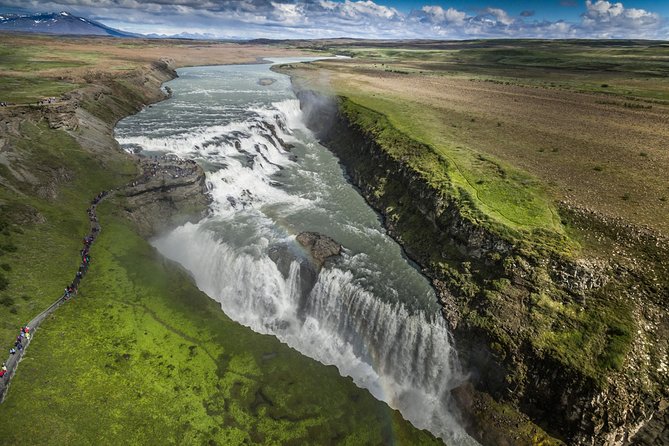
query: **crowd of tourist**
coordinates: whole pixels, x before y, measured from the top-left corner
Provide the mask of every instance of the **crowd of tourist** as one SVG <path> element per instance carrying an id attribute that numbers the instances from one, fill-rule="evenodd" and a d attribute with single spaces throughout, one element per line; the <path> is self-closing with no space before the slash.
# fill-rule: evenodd
<path id="1" fill-rule="evenodd" d="M 143 174 L 140 180 L 132 182 L 131 185 L 134 187 L 140 184 L 148 182 L 152 178 L 159 174 L 168 175 L 175 179 L 193 174 L 197 169 L 197 163 L 193 160 L 184 160 L 170 154 L 158 157 L 154 157 L 142 162 Z"/>
<path id="2" fill-rule="evenodd" d="M 45 105 L 54 103 L 58 101 L 59 100 L 55 97 L 51 97 L 47 98 L 44 98 L 38 101 L 37 104 L 38 105 Z"/>

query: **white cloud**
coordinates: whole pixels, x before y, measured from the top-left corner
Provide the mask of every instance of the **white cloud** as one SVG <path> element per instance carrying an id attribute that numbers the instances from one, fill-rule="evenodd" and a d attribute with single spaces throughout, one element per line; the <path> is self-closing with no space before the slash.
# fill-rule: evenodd
<path id="1" fill-rule="evenodd" d="M 273 10 L 271 18 L 285 25 L 296 25 L 302 23 L 306 18 L 302 6 L 298 4 L 276 3 L 272 2 Z"/>
<path id="2" fill-rule="evenodd" d="M 514 20 L 510 18 L 507 12 L 499 8 L 486 8 L 483 13 L 494 17 L 495 21 L 503 25 L 507 26 L 513 24 Z"/>
<path id="3" fill-rule="evenodd" d="M 315 38 L 322 37 L 413 38 L 466 38 L 525 37 L 558 38 L 576 37 L 669 38 L 664 20 L 656 13 L 642 9 L 626 8 L 623 3 L 604 0 L 581 0 L 584 11 L 579 22 L 553 21 L 538 21 L 529 10 L 513 17 L 505 9 L 490 7 L 474 12 L 459 10 L 455 8 L 428 4 L 406 14 L 392 7 L 379 4 L 371 0 L 0 0 L 0 12 L 6 6 L 42 12 L 66 10 L 81 16 L 89 17 L 128 31 L 147 32 L 174 30 L 175 34 L 182 32 L 214 34 L 223 37 Z"/>
<path id="4" fill-rule="evenodd" d="M 658 14 L 641 9 L 633 8 L 625 8 L 621 2 L 613 3 L 606 0 L 585 0 L 586 11 L 582 16 L 582 21 L 581 26 L 584 32 L 589 32 L 594 37 L 650 37 L 655 36 L 660 29 L 662 22 L 661 18 Z"/>
<path id="5" fill-rule="evenodd" d="M 420 11 L 424 13 L 424 17 L 428 18 L 431 23 L 462 24 L 467 16 L 465 12 L 452 8 L 444 9 L 440 6 L 423 6 Z"/>

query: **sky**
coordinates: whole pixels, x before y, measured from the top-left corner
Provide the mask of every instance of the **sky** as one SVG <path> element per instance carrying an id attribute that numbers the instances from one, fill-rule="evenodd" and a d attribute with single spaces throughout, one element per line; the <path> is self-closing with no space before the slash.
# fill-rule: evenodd
<path id="1" fill-rule="evenodd" d="M 143 34 L 180 35 L 238 39 L 265 38 L 326 38 L 330 37 L 464 39 L 487 38 L 639 38 L 669 40 L 669 0 L 626 0 L 622 2 L 603 0 L 548 0 L 540 1 L 518 0 L 298 0 L 0 0 L 0 12 L 66 12 L 92 19 L 121 30 Z"/>

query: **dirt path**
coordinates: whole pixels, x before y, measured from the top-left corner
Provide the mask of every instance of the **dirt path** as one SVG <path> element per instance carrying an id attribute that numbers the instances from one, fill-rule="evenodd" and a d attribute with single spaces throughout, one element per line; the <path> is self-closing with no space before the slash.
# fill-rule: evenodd
<path id="1" fill-rule="evenodd" d="M 3 402 L 9 387 L 10 381 L 14 374 L 24 354 L 43 320 L 71 298 L 72 293 L 76 294 L 79 284 L 87 272 L 90 262 L 89 250 L 95 239 L 99 234 L 101 228 L 97 220 L 96 211 L 96 206 L 110 194 L 104 191 L 94 197 L 88 210 L 88 215 L 90 223 L 90 232 L 84 239 L 83 248 L 80 253 L 82 262 L 71 283 L 60 297 L 47 308 L 36 316 L 25 325 L 29 328 L 29 336 L 22 333 L 17 329 L 17 334 L 20 338 L 21 349 L 18 348 L 19 337 L 14 345 L 15 353 L 10 354 L 5 364 L 7 370 L 5 374 L 0 380 L 0 403 Z M 69 287 L 73 291 L 68 291 Z"/>

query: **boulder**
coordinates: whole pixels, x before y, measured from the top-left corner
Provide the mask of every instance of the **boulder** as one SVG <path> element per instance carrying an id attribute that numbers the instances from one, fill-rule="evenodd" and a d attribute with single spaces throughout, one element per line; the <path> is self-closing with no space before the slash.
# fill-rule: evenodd
<path id="1" fill-rule="evenodd" d="M 291 265 L 294 261 L 299 264 L 300 301 L 298 305 L 298 314 L 303 317 L 303 311 L 306 307 L 307 298 L 318 280 L 319 273 L 327 259 L 340 254 L 342 249 L 341 245 L 331 238 L 314 232 L 302 232 L 296 238 L 298 245 L 306 249 L 299 249 L 297 245 L 283 243 L 271 246 L 268 252 L 270 259 L 276 264 L 278 269 L 285 278 L 289 278 Z"/>
<path id="2" fill-rule="evenodd" d="M 333 239 L 327 236 L 313 232 L 301 232 L 296 238 L 297 242 L 301 244 L 307 251 L 318 268 L 319 270 L 328 258 L 335 256 L 340 255 L 343 247 Z"/>

